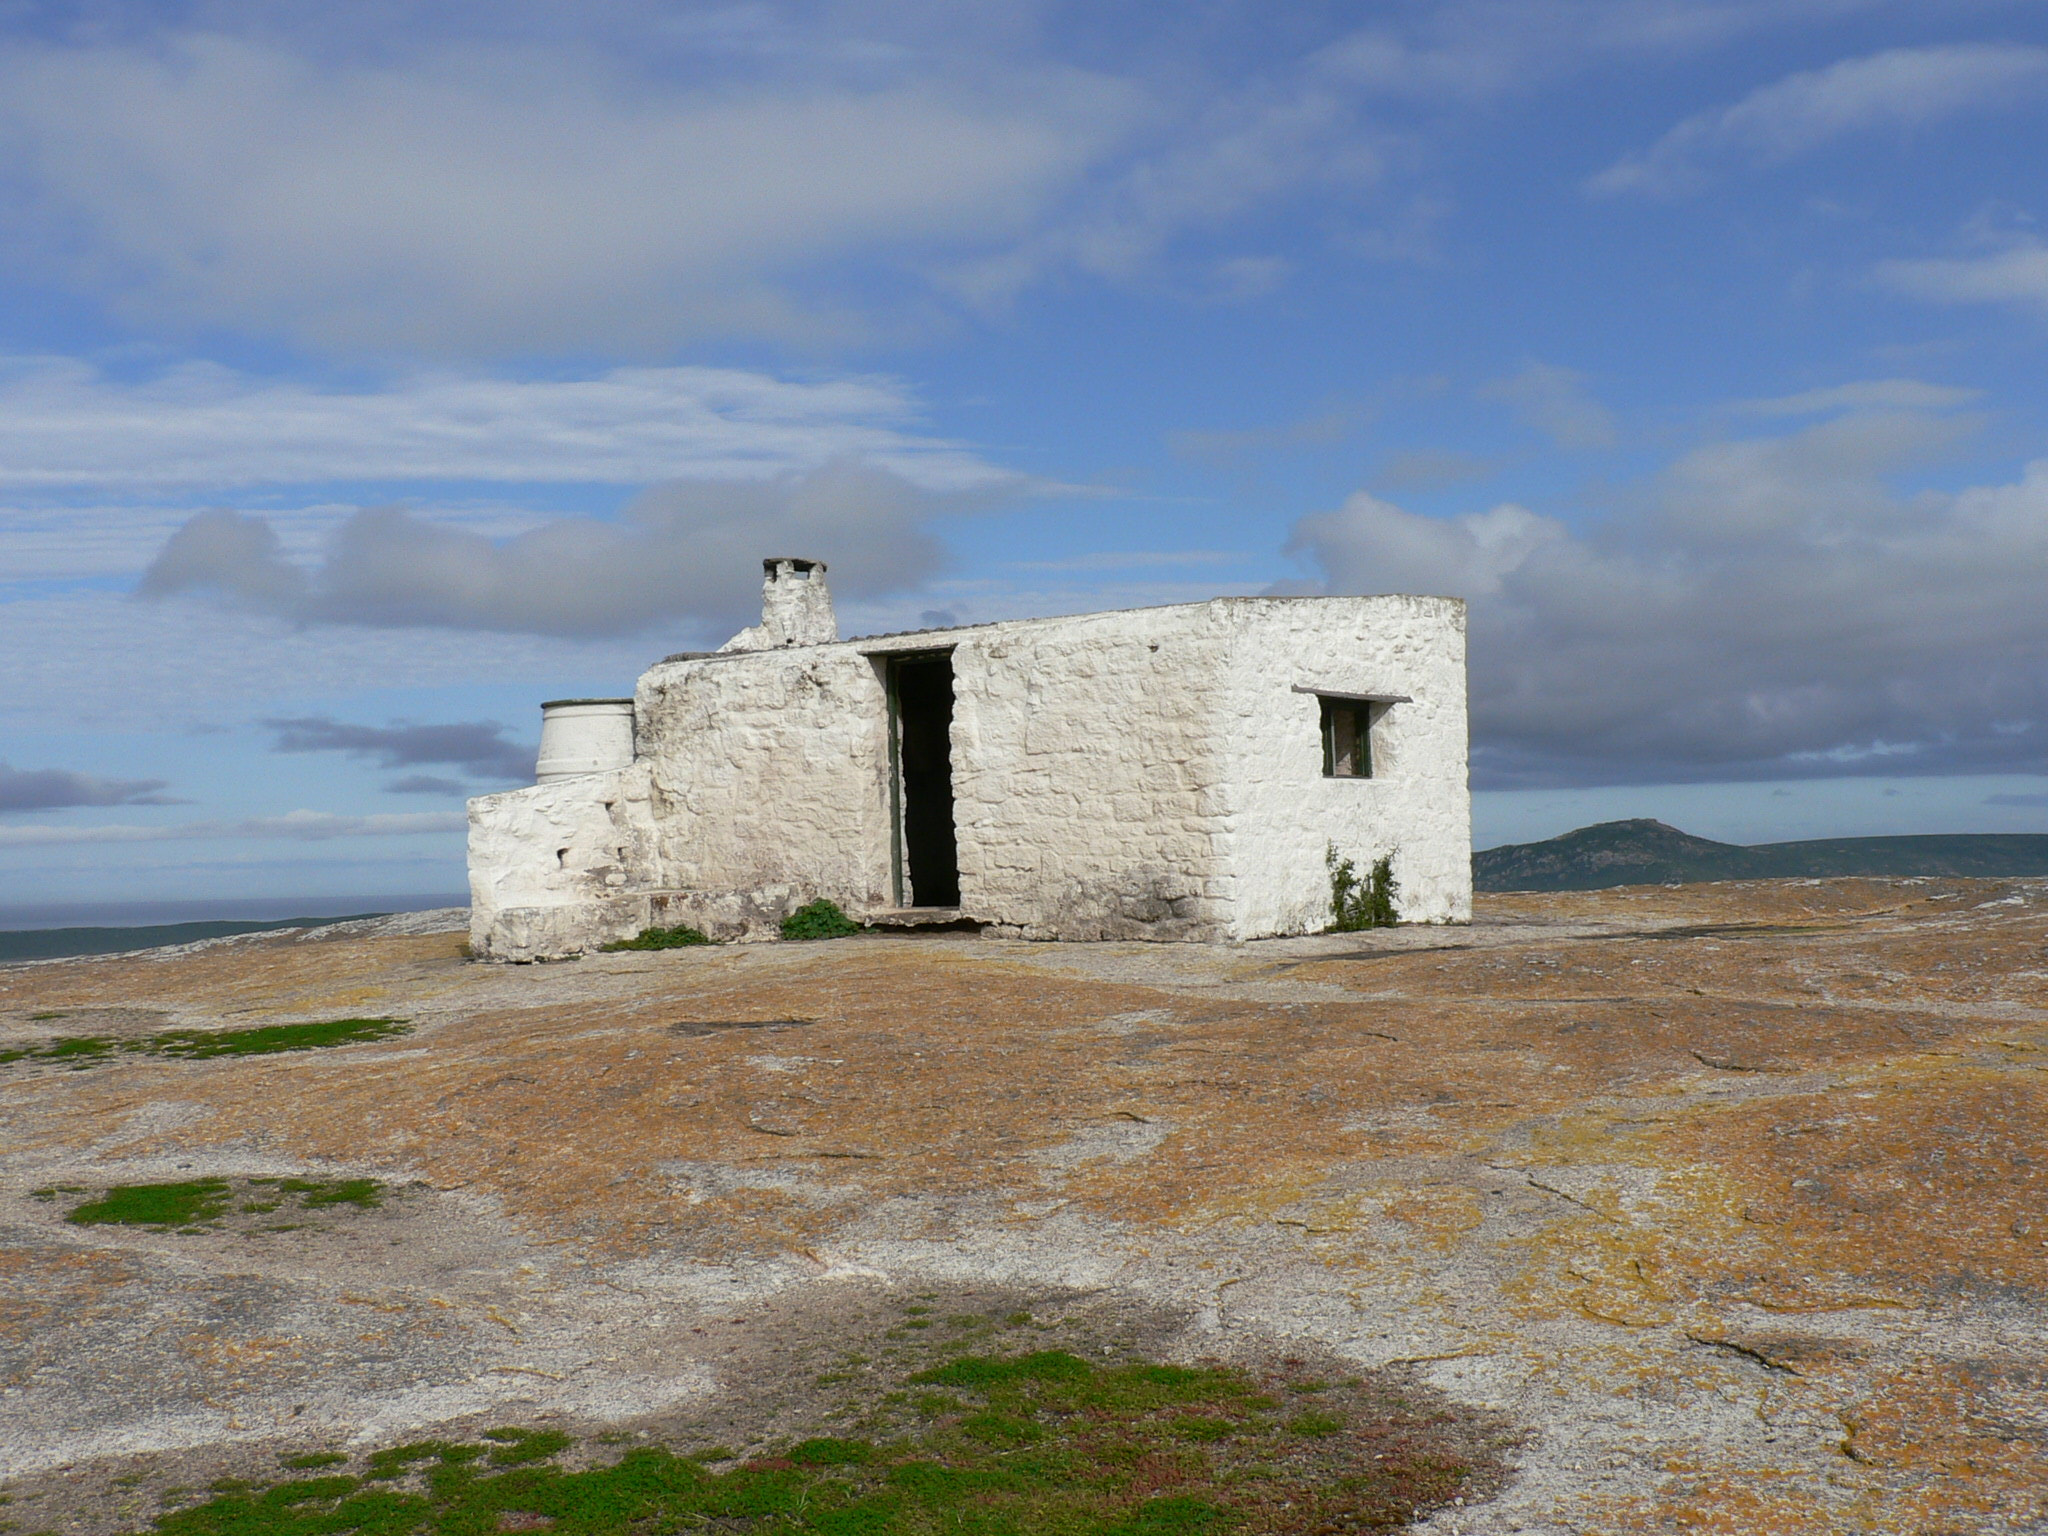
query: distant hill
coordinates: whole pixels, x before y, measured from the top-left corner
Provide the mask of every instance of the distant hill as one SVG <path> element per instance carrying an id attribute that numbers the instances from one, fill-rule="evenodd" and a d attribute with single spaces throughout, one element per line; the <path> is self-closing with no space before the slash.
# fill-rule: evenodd
<path id="1" fill-rule="evenodd" d="M 1743 846 L 1702 839 L 1653 819 L 1632 819 L 1584 827 L 1543 842 L 1502 846 L 1473 854 L 1474 887 L 1481 891 L 1590 890 L 1633 884 L 1667 884 L 1767 878 L 1812 878 L 1853 876 L 1930 876 L 1979 877 L 2048 876 L 2048 835 L 2012 834 L 1923 835 L 1825 839 Z"/>
<path id="2" fill-rule="evenodd" d="M 312 928 L 384 914 L 366 913 L 345 916 L 251 921 L 207 921 L 145 926 L 81 927 L 0 931 L 0 962 L 69 957 L 121 952 L 292 928 Z"/>

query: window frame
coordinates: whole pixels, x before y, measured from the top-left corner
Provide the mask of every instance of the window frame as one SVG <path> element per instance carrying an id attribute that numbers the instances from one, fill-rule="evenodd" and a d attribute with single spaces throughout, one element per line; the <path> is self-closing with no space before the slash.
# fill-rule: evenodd
<path id="1" fill-rule="evenodd" d="M 1323 696 L 1319 698 L 1324 777 L 1338 779 L 1372 779 L 1374 765 L 1372 747 L 1373 706 L 1369 704 L 1356 703 Z"/>
<path id="2" fill-rule="evenodd" d="M 1378 776 L 1379 763 L 1372 735 L 1389 709 L 1396 704 L 1413 702 L 1410 696 L 1362 693 L 1309 685 L 1295 685 L 1293 692 L 1314 695 L 1319 703 L 1319 734 L 1322 757 L 1322 775 L 1325 779 L 1370 780 Z M 1349 759 L 1350 771 L 1340 771 L 1340 724 L 1344 720 L 1352 721 Z"/>

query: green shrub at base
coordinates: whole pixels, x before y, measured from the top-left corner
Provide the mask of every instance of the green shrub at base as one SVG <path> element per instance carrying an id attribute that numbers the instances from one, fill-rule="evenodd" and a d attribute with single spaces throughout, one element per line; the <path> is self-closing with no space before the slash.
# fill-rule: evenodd
<path id="1" fill-rule="evenodd" d="M 1350 857 L 1340 858 L 1333 843 L 1326 849 L 1326 863 L 1329 870 L 1332 896 L 1332 921 L 1328 932 L 1349 932 L 1397 925 L 1399 920 L 1394 905 L 1397 883 L 1392 873 L 1392 855 L 1384 855 L 1375 860 L 1368 875 L 1361 880 Z"/>
<path id="2" fill-rule="evenodd" d="M 662 950 L 711 944 L 713 940 L 700 930 L 687 924 L 670 927 L 649 927 L 633 938 L 611 942 L 600 946 L 600 952 Z"/>
<path id="3" fill-rule="evenodd" d="M 851 920 L 835 902 L 820 898 L 795 911 L 782 921 L 780 930 L 784 939 L 805 940 L 839 938 L 862 932 L 861 925 Z"/>

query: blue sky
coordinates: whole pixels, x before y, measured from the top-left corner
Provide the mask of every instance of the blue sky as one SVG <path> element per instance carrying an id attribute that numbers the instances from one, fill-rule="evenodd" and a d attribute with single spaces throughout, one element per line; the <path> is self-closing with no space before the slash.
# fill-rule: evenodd
<path id="1" fill-rule="evenodd" d="M 846 632 L 1260 592 L 1450 591 L 1470 598 L 1478 841 L 1520 840 L 1643 813 L 1733 840 L 1919 831 L 2048 830 L 2048 233 L 2048 6 L 2033 0 L 1445 0 L 1353 5 L 757 4 L 0 4 L 0 903 L 445 892 L 461 888 L 461 801 L 516 774 L 545 696 L 621 692 L 663 652 L 718 642 L 752 617 L 761 553 L 828 559 Z"/>

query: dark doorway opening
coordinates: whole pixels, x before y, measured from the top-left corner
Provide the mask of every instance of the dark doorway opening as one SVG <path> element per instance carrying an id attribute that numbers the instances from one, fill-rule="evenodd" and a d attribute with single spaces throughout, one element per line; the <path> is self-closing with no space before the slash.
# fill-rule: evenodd
<path id="1" fill-rule="evenodd" d="M 890 696 L 896 766 L 899 865 L 898 900 L 915 907 L 957 907 L 960 897 L 954 818 L 950 739 L 954 697 L 952 655 L 947 652 L 894 658 L 890 670 Z"/>

